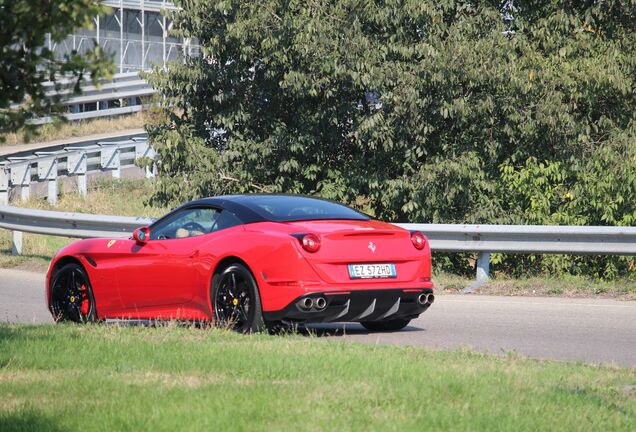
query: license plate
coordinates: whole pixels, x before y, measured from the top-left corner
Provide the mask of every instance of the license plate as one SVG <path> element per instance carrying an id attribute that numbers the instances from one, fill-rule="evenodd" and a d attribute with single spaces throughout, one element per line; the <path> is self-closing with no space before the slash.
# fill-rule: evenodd
<path id="1" fill-rule="evenodd" d="M 348 264 L 349 275 L 351 279 L 368 278 L 393 278 L 397 277 L 395 265 L 391 263 L 385 263 L 381 264 Z"/>

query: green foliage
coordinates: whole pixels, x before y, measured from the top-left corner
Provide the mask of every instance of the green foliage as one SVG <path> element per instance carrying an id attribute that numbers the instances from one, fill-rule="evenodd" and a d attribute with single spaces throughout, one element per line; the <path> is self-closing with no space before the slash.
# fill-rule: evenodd
<path id="1" fill-rule="evenodd" d="M 632 226 L 636 224 L 636 145 L 624 134 L 600 146 L 584 157 L 566 162 L 541 162 L 529 157 L 524 166 L 516 168 L 508 164 L 501 167 L 501 194 L 506 196 L 510 215 L 515 215 L 515 223 L 550 225 L 601 225 Z M 498 255 L 491 261 L 495 269 L 501 269 L 519 274 L 530 268 L 548 273 L 590 274 L 594 276 L 611 279 L 621 274 L 636 276 L 636 262 L 633 257 L 595 257 L 552 255 L 532 256 L 523 258 Z"/>
<path id="2" fill-rule="evenodd" d="M 176 35 L 199 38 L 202 54 L 148 76 L 163 95 L 154 121 L 149 128 L 150 138 L 159 152 L 161 176 L 154 199 L 162 203 L 175 203 L 201 195 L 262 191 L 314 194 L 356 205 L 378 217 L 393 221 L 480 223 L 634 224 L 633 158 L 626 162 L 621 154 L 634 154 L 636 143 L 636 32 L 636 3 L 616 0 L 607 4 L 559 2 L 516 2 L 514 34 L 508 35 L 496 3 L 414 0 L 378 2 L 366 0 L 261 1 L 223 0 L 176 1 L 183 9 L 172 13 Z M 506 269 L 519 270 L 537 261 L 532 257 L 523 260 L 506 258 Z M 619 260 L 601 260 L 605 270 L 592 270 L 609 277 Z M 467 267 L 466 259 L 448 258 L 447 267 Z M 588 272 L 582 260 L 578 269 Z"/>
<path id="3" fill-rule="evenodd" d="M 105 12 L 105 8 L 92 0 L 66 0 L 44 1 L 20 0 L 0 0 L 0 133 L 15 131 L 24 126 L 30 116 L 58 115 L 60 110 L 59 97 L 46 97 L 46 89 L 41 85 L 45 81 L 53 81 L 59 90 L 59 77 L 71 78 L 74 82 L 74 92 L 79 92 L 79 84 L 87 74 L 96 85 L 99 77 L 111 75 L 114 67 L 101 48 L 97 45 L 81 56 L 75 51 L 58 60 L 52 51 L 48 49 L 48 33 L 52 43 L 58 43 L 64 40 L 66 36 L 77 28 L 91 27 L 93 17 Z M 11 105 L 19 105 L 17 109 Z"/>

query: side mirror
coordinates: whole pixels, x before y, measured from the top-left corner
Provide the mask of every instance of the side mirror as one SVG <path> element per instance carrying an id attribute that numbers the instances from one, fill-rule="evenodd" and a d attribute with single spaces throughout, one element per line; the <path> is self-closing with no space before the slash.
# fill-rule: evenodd
<path id="1" fill-rule="evenodd" d="M 148 242 L 150 238 L 150 231 L 149 227 L 143 227 L 136 229 L 133 233 L 133 237 L 136 242 L 140 244 L 144 244 Z"/>

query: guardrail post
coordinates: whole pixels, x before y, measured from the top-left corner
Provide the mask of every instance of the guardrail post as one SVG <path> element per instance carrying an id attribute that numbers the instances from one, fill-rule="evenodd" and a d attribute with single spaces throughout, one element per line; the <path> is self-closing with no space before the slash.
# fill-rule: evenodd
<path id="1" fill-rule="evenodd" d="M 21 255 L 22 253 L 23 233 L 20 231 L 12 231 L 12 254 L 15 255 Z"/>
<path id="2" fill-rule="evenodd" d="M 11 165 L 10 173 L 11 183 L 14 185 L 19 185 L 21 188 L 21 200 L 27 200 L 30 195 L 31 169 L 30 162 L 27 161 L 25 162 Z M 14 158 L 7 158 L 11 161 Z"/>
<path id="3" fill-rule="evenodd" d="M 150 146 L 146 140 L 137 143 L 135 149 L 135 159 L 148 158 L 155 159 L 155 153 L 154 149 Z M 150 178 L 155 177 L 156 171 L 156 165 L 154 162 L 150 165 L 146 165 L 145 170 L 145 177 Z"/>
<path id="4" fill-rule="evenodd" d="M 112 171 L 112 178 L 115 179 L 120 179 L 121 177 L 121 171 L 120 160 L 118 156 L 114 162 L 114 167 Z M 118 155 L 119 154 L 119 150 L 117 150 Z"/>
<path id="5" fill-rule="evenodd" d="M 8 169 L 4 168 L 5 167 L 0 167 L 0 205 L 8 205 L 9 201 L 9 174 Z"/>
<path id="6" fill-rule="evenodd" d="M 490 257 L 490 252 L 478 252 L 477 264 L 476 279 L 479 282 L 484 282 L 488 281 L 489 277 Z"/>
<path id="7" fill-rule="evenodd" d="M 58 200 L 58 183 L 57 179 L 50 179 L 49 181 L 48 179 L 48 184 L 47 201 L 52 205 L 56 205 Z"/>
<path id="8" fill-rule="evenodd" d="M 30 195 L 31 169 L 30 161 L 10 166 L 10 180 L 12 184 L 21 186 L 21 199 L 24 200 L 28 199 Z M 12 231 L 12 255 L 20 255 L 22 252 L 22 245 L 23 233 L 19 231 Z M 7 205 L 8 203 L 8 187 L 7 189 Z"/>
<path id="9" fill-rule="evenodd" d="M 78 174 L 77 177 L 77 181 L 78 191 L 80 195 L 82 198 L 86 198 L 87 194 L 87 178 L 85 173 L 83 174 Z"/>
<path id="10" fill-rule="evenodd" d="M 101 166 L 104 169 L 108 169 L 112 170 L 112 177 L 118 180 L 121 176 L 120 159 L 120 151 L 118 145 L 108 145 L 108 143 L 97 143 L 103 146 L 102 147 L 100 152 Z"/>
<path id="11" fill-rule="evenodd" d="M 53 205 L 57 204 L 58 198 L 58 184 L 57 180 L 58 168 L 58 162 L 56 156 L 53 156 L 48 158 L 38 159 L 38 178 L 41 180 L 48 180 L 48 186 L 47 201 Z M 34 153 L 38 156 L 48 154 L 41 152 Z"/>
<path id="12" fill-rule="evenodd" d="M 154 177 L 154 164 L 151 166 L 147 166 L 143 169 L 145 169 L 145 178 L 150 178 Z"/>
<path id="13" fill-rule="evenodd" d="M 87 154 L 83 151 L 69 151 L 67 158 L 67 170 L 69 175 L 76 175 L 77 179 L 77 185 L 79 194 L 84 198 L 87 196 L 87 180 L 86 176 L 87 168 Z"/>

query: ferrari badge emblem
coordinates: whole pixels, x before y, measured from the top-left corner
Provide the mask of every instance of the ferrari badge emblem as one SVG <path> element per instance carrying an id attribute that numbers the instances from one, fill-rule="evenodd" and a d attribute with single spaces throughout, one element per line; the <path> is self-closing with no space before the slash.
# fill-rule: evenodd
<path id="1" fill-rule="evenodd" d="M 375 252 L 376 248 L 375 244 L 373 242 L 369 242 L 368 247 L 373 253 Z"/>
<path id="2" fill-rule="evenodd" d="M 109 248 L 115 244 L 116 242 L 116 240 L 110 240 L 107 245 L 108 249 Z"/>

